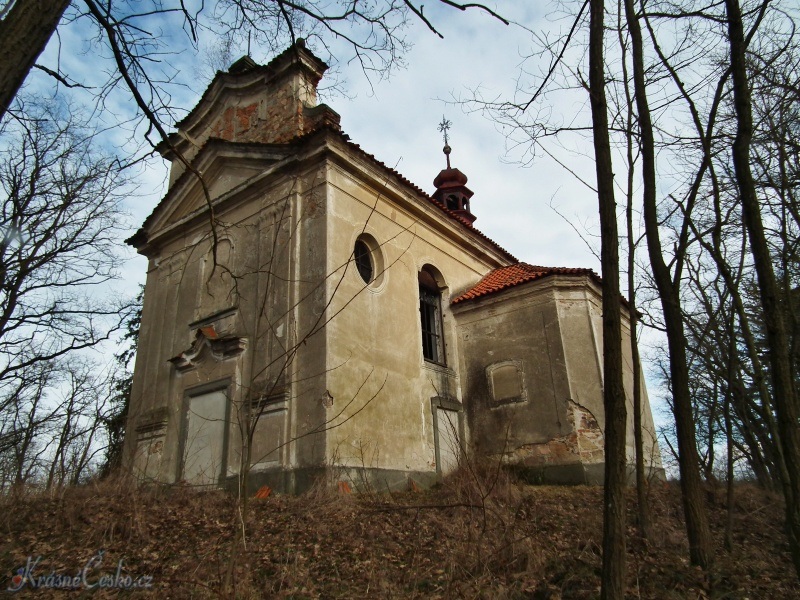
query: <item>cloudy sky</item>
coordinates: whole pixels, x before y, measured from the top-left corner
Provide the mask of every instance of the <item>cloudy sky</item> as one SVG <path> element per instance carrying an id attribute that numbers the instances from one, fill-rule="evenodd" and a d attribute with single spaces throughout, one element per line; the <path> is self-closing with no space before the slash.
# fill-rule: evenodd
<path id="1" fill-rule="evenodd" d="M 482 13 L 474 12 L 436 11 L 437 20 L 445 39 L 441 39 L 419 26 L 413 28 L 414 47 L 407 57 L 408 68 L 370 89 L 354 67 L 343 72 L 356 96 L 353 100 L 333 99 L 330 104 L 342 115 L 342 127 L 356 142 L 427 191 L 433 192 L 432 180 L 445 165 L 438 124 L 445 115 L 453 124 L 450 134 L 452 164 L 469 176 L 468 186 L 475 192 L 471 208 L 477 216 L 476 226 L 523 261 L 550 266 L 584 266 L 599 269 L 598 261 L 560 213 L 580 229 L 588 226 L 593 231 L 597 213 L 596 196 L 569 173 L 541 152 L 530 166 L 520 167 L 521 149 L 509 152 L 509 141 L 497 124 L 453 100 L 473 97 L 473 90 L 480 89 L 484 98 L 512 99 L 523 56 L 532 51 L 531 33 L 519 27 L 504 25 Z M 499 5 L 498 11 L 532 28 L 560 29 L 565 23 L 549 21 L 541 10 L 530 7 L 545 3 L 516 3 L 516 7 Z M 555 146 L 551 149 L 592 180 L 594 164 L 579 155 L 567 154 Z M 563 111 L 577 113 L 587 110 L 584 95 L 577 92 Z"/>

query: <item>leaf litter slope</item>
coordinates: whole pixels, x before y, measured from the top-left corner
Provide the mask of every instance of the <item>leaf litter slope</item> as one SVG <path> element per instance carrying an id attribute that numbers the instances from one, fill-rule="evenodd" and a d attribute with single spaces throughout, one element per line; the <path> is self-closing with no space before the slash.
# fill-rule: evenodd
<path id="1" fill-rule="evenodd" d="M 279 495 L 251 501 L 245 546 L 235 545 L 238 509 L 234 498 L 221 492 L 197 492 L 187 488 L 143 489 L 112 481 L 49 493 L 18 491 L 0 498 L 0 561 L 5 575 L 2 590 L 28 558 L 42 556 L 36 572 L 73 574 L 102 549 L 104 563 L 94 572 L 114 574 L 121 558 L 124 574 L 152 576 L 153 589 L 121 593 L 128 597 L 197 598 L 532 598 L 537 599 L 596 598 L 599 593 L 602 489 L 595 487 L 526 486 L 508 481 L 473 486 L 467 477 L 455 477 L 431 492 L 346 495 L 320 488 L 299 498 Z M 781 498 L 748 485 L 739 485 L 734 508 L 733 549 L 729 554 L 722 547 L 726 510 L 724 489 L 707 489 L 717 556 L 711 579 L 689 565 L 677 485 L 660 483 L 651 490 L 656 534 L 648 543 L 636 539 L 634 493 L 629 493 L 628 594 L 636 598 L 800 598 L 800 586 L 794 576 L 782 527 Z M 31 592 L 38 597 L 63 597 L 63 591 L 41 589 Z M 94 597 L 118 597 L 119 589 L 95 590 Z"/>

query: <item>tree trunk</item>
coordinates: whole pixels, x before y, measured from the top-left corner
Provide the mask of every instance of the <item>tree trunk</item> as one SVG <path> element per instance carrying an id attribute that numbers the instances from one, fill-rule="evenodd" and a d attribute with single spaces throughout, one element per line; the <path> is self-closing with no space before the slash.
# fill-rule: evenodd
<path id="1" fill-rule="evenodd" d="M 726 473 L 727 509 L 724 539 L 724 545 L 726 550 L 730 553 L 733 549 L 733 537 L 732 533 L 733 525 L 734 497 L 734 458 L 733 431 L 731 415 L 730 390 L 727 391 L 725 401 L 724 418 L 726 433 L 727 461 L 726 466 Z"/>
<path id="2" fill-rule="evenodd" d="M 645 86 L 643 48 L 641 30 L 632 0 L 625 0 L 626 17 L 632 45 L 635 93 L 639 118 L 643 172 L 643 204 L 645 231 L 652 270 L 662 303 L 670 356 L 670 374 L 672 387 L 683 504 L 692 563 L 706 570 L 710 566 L 712 555 L 710 530 L 701 487 L 699 464 L 692 411 L 686 348 L 677 283 L 673 287 L 669 270 L 662 257 L 656 199 L 655 147 L 652 124 Z"/>
<path id="3" fill-rule="evenodd" d="M 748 232 L 752 256 L 757 276 L 770 359 L 774 401 L 787 475 L 782 483 L 785 499 L 787 527 L 790 549 L 797 574 L 800 576 L 800 434 L 788 342 L 780 299 L 780 294 L 765 234 L 750 164 L 750 149 L 753 131 L 751 99 L 746 67 L 746 50 L 742 17 L 738 0 L 725 0 L 727 14 L 734 101 L 737 123 L 737 131 L 732 150 L 735 175 L 742 205 L 743 220 Z"/>
<path id="4" fill-rule="evenodd" d="M 10 11 L 0 23 L 0 119 L 1 121 L 35 62 L 49 41 L 71 0 L 16 0 Z"/>
<path id="5" fill-rule="evenodd" d="M 635 294 L 632 287 L 633 271 L 631 268 L 629 278 L 629 282 L 631 286 L 629 295 L 630 301 L 630 314 L 631 346 L 633 366 L 633 399 L 634 421 L 634 438 L 636 457 L 635 462 L 637 498 L 638 529 L 641 537 L 646 540 L 651 539 L 651 512 L 649 506 L 648 495 L 649 481 L 645 465 L 642 413 L 642 404 L 641 365 L 636 332 L 638 320 L 636 315 Z M 634 261 L 631 257 L 629 265 Z"/>
<path id="6" fill-rule="evenodd" d="M 621 64 L 624 86 L 626 114 L 626 157 L 628 168 L 626 186 L 626 204 L 628 304 L 631 354 L 633 365 L 633 393 L 635 468 L 636 479 L 638 532 L 642 539 L 649 540 L 651 536 L 651 514 L 648 498 L 648 478 L 645 472 L 645 463 L 642 421 L 642 375 L 637 335 L 638 313 L 636 306 L 635 257 L 637 243 L 633 226 L 633 213 L 635 165 L 634 150 L 634 105 L 628 69 L 627 45 L 623 36 L 623 26 L 621 22 L 623 13 L 622 2 L 618 0 L 618 17 L 620 21 L 617 28 L 621 52 Z"/>
<path id="7" fill-rule="evenodd" d="M 613 183 L 613 174 L 605 91 L 603 39 L 604 0 L 590 0 L 589 81 L 601 232 L 602 298 L 603 320 L 605 439 L 604 512 L 603 556 L 601 598 L 608 600 L 625 598 L 626 541 L 625 537 L 626 433 L 626 411 L 622 372 L 621 316 L 619 281 L 618 232 Z"/>

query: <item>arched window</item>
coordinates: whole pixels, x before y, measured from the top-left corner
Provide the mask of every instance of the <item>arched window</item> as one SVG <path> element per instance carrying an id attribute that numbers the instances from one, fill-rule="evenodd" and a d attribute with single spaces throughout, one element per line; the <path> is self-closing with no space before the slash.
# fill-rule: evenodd
<path id="1" fill-rule="evenodd" d="M 435 277 L 427 268 L 423 268 L 419 274 L 420 313 L 423 357 L 427 361 L 439 364 L 445 364 L 445 358 L 443 334 L 441 303 L 441 293 Z"/>

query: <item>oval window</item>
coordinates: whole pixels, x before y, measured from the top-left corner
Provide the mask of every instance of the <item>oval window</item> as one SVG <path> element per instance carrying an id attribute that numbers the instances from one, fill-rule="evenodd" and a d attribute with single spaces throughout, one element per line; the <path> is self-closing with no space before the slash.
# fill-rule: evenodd
<path id="1" fill-rule="evenodd" d="M 364 282 L 368 284 L 372 281 L 374 272 L 373 267 L 370 249 L 365 242 L 359 239 L 355 242 L 354 251 L 354 258 L 357 270 Z"/>

